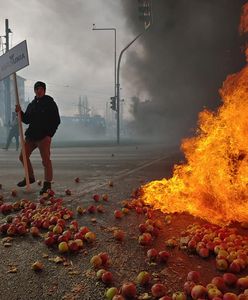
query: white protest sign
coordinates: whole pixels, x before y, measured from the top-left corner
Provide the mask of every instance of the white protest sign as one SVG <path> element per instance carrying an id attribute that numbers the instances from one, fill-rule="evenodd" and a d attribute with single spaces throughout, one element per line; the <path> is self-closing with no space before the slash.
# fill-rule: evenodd
<path id="1" fill-rule="evenodd" d="M 25 40 L 17 45 L 1 56 L 0 57 L 0 80 L 1 80 L 21 69 L 29 65 L 28 53 L 27 48 L 27 44 Z"/>

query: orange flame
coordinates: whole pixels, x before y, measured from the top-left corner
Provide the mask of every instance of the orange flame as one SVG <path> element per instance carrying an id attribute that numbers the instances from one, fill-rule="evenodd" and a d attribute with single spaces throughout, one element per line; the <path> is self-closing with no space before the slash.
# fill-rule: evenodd
<path id="1" fill-rule="evenodd" d="M 238 73 L 229 75 L 223 84 L 220 93 L 223 103 L 216 113 L 205 110 L 199 114 L 198 128 L 196 137 L 184 140 L 181 146 L 185 154 L 187 163 L 174 166 L 173 178 L 154 181 L 142 187 L 142 200 L 147 204 L 151 204 L 154 208 L 166 213 L 183 212 L 187 212 L 191 214 L 202 218 L 212 223 L 221 225 L 225 225 L 233 221 L 248 222 L 248 64 Z M 240 29 L 243 33 L 248 32 L 248 3 L 243 8 L 243 14 L 241 18 Z"/>

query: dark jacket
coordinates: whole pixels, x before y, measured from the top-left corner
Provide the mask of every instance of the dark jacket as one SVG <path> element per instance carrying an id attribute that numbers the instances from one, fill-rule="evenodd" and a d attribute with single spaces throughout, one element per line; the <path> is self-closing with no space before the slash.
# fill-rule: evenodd
<path id="1" fill-rule="evenodd" d="M 58 108 L 55 102 L 52 97 L 46 95 L 39 99 L 35 98 L 28 106 L 24 114 L 22 111 L 22 121 L 26 124 L 30 124 L 26 131 L 25 135 L 28 140 L 37 141 L 42 139 L 47 136 L 53 137 L 60 123 L 60 118 Z"/>

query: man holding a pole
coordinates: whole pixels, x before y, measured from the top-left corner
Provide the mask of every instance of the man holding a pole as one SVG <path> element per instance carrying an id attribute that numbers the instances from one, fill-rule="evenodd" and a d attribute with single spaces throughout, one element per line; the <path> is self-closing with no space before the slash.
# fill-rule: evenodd
<path id="1" fill-rule="evenodd" d="M 25 140 L 24 144 L 27 162 L 28 174 L 29 182 L 31 183 L 35 182 L 35 178 L 33 168 L 30 159 L 30 155 L 37 147 L 40 153 L 44 170 L 44 180 L 43 187 L 40 192 L 41 195 L 51 188 L 51 184 L 53 177 L 53 172 L 52 163 L 50 157 L 50 152 L 51 140 L 55 133 L 60 123 L 60 118 L 58 108 L 53 98 L 45 94 L 46 90 L 46 83 L 39 81 L 34 84 L 35 98 L 28 106 L 25 112 L 22 111 L 19 104 L 16 105 L 16 112 L 21 114 L 21 118 L 22 122 L 29 125 L 25 133 Z M 20 187 L 23 187 L 27 185 L 26 178 L 16 184 Z M 24 163 L 22 151 L 19 158 L 23 165 Z"/>

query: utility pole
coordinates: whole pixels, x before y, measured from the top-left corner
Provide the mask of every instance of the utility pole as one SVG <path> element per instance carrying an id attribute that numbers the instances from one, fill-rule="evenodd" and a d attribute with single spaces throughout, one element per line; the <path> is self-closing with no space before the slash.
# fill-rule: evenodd
<path id="1" fill-rule="evenodd" d="M 10 124 L 11 118 L 11 107 L 10 88 L 10 77 L 8 77 L 4 80 L 5 88 L 5 126 L 8 128 Z M 11 31 L 9 27 L 8 19 L 5 19 L 5 52 L 8 52 L 9 50 L 9 33 L 11 33 Z"/>

